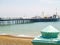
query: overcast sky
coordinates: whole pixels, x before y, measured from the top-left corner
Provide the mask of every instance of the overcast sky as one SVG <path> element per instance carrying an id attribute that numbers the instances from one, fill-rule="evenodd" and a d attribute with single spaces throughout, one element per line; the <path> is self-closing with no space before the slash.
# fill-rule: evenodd
<path id="1" fill-rule="evenodd" d="M 38 15 L 43 16 L 42 13 L 44 11 L 45 16 L 50 15 L 51 15 L 55 14 L 56 10 L 57 7 L 58 16 L 60 13 L 60 0 L 0 0 L 0 17 L 20 17 L 27 16 L 25 17 L 37 16 L 35 15 L 40 16 Z"/>

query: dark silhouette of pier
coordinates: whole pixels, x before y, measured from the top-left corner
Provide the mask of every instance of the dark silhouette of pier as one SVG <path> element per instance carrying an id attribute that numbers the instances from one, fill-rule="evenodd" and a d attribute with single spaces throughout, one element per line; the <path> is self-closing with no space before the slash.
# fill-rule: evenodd
<path id="1" fill-rule="evenodd" d="M 21 24 L 32 23 L 32 19 L 0 19 L 0 24 Z"/>
<path id="2" fill-rule="evenodd" d="M 24 24 L 37 22 L 55 22 L 59 20 L 59 18 L 43 18 L 33 19 L 35 18 L 27 19 L 20 18 L 10 19 L 6 19 L 0 18 L 0 25 L 13 24 Z"/>

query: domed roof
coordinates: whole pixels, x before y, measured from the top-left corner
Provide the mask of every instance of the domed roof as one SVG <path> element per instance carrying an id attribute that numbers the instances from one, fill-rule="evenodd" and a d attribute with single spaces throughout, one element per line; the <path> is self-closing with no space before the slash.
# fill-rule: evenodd
<path id="1" fill-rule="evenodd" d="M 55 33 L 59 32 L 57 29 L 50 25 L 49 26 L 42 30 L 40 31 L 43 32 Z"/>

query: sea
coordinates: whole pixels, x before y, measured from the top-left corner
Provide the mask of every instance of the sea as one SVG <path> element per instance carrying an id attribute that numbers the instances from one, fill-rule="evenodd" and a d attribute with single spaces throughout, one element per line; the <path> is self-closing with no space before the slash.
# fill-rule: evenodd
<path id="1" fill-rule="evenodd" d="M 6 25 L 0 25 L 0 34 L 5 34 L 18 35 L 24 35 L 37 36 L 41 34 L 41 32 L 39 32 L 48 26 L 51 25 L 56 28 L 60 31 L 60 21 L 56 22 L 38 22 L 25 24 L 18 24 Z"/>

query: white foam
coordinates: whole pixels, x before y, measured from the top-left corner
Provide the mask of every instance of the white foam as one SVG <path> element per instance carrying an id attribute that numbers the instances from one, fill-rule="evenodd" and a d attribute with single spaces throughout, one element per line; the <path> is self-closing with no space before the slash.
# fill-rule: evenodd
<path id="1" fill-rule="evenodd" d="M 12 36 L 21 37 L 33 37 L 35 36 L 24 35 L 14 35 Z"/>
<path id="2" fill-rule="evenodd" d="M 0 35 L 9 35 L 6 33 L 1 33 Z"/>
<path id="3" fill-rule="evenodd" d="M 34 37 L 36 36 L 26 35 L 19 35 L 13 34 L 1 33 L 0 35 L 8 35 L 16 37 Z"/>

